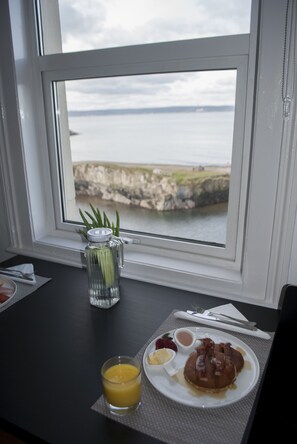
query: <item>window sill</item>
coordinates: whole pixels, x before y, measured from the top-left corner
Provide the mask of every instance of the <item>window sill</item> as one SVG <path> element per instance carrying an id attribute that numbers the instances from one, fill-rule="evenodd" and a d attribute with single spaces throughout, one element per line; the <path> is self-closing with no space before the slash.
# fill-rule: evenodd
<path id="1" fill-rule="evenodd" d="M 121 274 L 123 277 L 192 292 L 206 294 L 212 296 L 264 306 L 271 306 L 271 304 L 266 304 L 264 300 L 258 295 L 247 296 L 243 294 L 243 281 L 241 272 L 236 270 L 231 270 L 224 267 L 207 264 L 203 264 L 177 257 L 167 257 L 143 251 L 137 246 L 126 245 L 124 252 L 125 265 Z M 10 248 L 8 252 L 29 256 L 78 267 L 84 267 L 84 249 L 86 244 L 79 240 L 74 240 L 71 238 L 61 237 L 57 236 L 47 236 L 35 243 L 33 248 Z"/>

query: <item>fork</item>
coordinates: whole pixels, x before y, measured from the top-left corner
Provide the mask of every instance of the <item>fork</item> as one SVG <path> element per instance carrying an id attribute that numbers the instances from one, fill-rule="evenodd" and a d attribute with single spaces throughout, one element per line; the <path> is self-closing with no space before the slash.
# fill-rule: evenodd
<path id="1" fill-rule="evenodd" d="M 6 274 L 4 275 L 19 277 L 28 280 L 33 280 L 32 275 L 34 274 L 32 273 L 25 273 L 20 270 L 11 270 L 6 268 L 0 267 L 0 274 Z"/>
<path id="2" fill-rule="evenodd" d="M 192 306 L 195 312 L 199 314 L 204 314 L 205 312 L 211 316 L 222 317 L 230 319 L 245 325 L 255 326 L 257 322 L 245 320 L 236 318 L 225 314 L 213 312 L 211 311 L 195 305 L 193 306 Z"/>

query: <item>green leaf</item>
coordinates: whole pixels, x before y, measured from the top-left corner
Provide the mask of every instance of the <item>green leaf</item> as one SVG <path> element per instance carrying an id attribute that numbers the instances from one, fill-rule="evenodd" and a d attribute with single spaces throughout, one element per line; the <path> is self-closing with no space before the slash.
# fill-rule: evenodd
<path id="1" fill-rule="evenodd" d="M 82 219 L 86 227 L 86 228 L 90 229 L 91 227 L 90 223 L 88 222 L 81 209 L 79 209 L 79 212 Z"/>
<path id="2" fill-rule="evenodd" d="M 116 222 L 115 235 L 118 236 L 119 236 L 120 226 L 120 218 L 118 210 L 116 210 Z"/>
<path id="3" fill-rule="evenodd" d="M 90 218 L 92 222 L 92 226 L 93 228 L 97 228 L 97 223 L 95 218 L 87 211 L 85 211 L 85 214 L 87 214 L 89 218 Z"/>
<path id="4" fill-rule="evenodd" d="M 104 218 L 104 227 L 106 227 L 110 228 L 111 226 L 111 224 L 105 212 L 103 212 Z"/>
<path id="5" fill-rule="evenodd" d="M 93 206 L 91 202 L 89 204 L 91 212 L 86 210 L 83 212 L 79 207 L 79 213 L 82 220 L 85 226 L 87 231 L 93 228 L 100 228 L 104 227 L 107 228 L 111 228 L 114 236 L 119 236 L 120 228 L 120 216 L 118 210 L 116 210 L 116 221 L 111 223 L 106 213 L 103 210 L 103 219 L 99 209 Z M 87 233 L 83 230 L 79 230 L 78 232 L 83 235 L 87 238 Z"/>
<path id="6" fill-rule="evenodd" d="M 92 210 L 97 222 L 97 227 L 100 228 L 103 226 L 102 218 L 100 212 L 98 208 L 96 209 L 91 203 L 89 204 Z"/>

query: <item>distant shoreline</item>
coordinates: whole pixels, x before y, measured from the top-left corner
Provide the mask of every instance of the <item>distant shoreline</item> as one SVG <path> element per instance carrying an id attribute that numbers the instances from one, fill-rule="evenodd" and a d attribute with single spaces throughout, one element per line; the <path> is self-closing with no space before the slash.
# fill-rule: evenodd
<path id="1" fill-rule="evenodd" d="M 110 115 L 123 115 L 140 114 L 181 113 L 192 113 L 215 112 L 230 112 L 234 111 L 234 106 L 225 105 L 217 106 L 200 106 L 179 106 L 157 107 L 138 108 L 118 109 L 107 109 L 85 110 L 70 110 L 68 114 L 71 117 L 75 117 L 97 115 L 105 116 Z"/>

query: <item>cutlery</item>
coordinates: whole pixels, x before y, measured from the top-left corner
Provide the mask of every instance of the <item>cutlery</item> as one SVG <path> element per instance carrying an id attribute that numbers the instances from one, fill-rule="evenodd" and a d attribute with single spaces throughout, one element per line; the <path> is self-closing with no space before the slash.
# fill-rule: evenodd
<path id="1" fill-rule="evenodd" d="M 26 280 L 32 281 L 34 280 L 32 277 L 33 273 L 25 273 L 19 270 L 11 270 L 4 268 L 0 267 L 0 274 L 6 275 L 8 276 L 12 276 Z"/>
<path id="2" fill-rule="evenodd" d="M 233 321 L 226 319 L 221 318 L 217 316 L 210 316 L 203 314 L 198 313 L 195 311 L 187 310 L 187 313 L 197 318 L 199 318 L 210 321 L 214 321 L 219 323 L 223 323 L 223 324 L 235 326 L 239 328 L 249 330 L 256 331 L 258 330 L 256 326 L 248 324 L 245 324 L 238 322 Z"/>
<path id="3" fill-rule="evenodd" d="M 221 313 L 216 313 L 198 306 L 193 306 L 194 311 L 199 314 L 202 314 L 211 316 L 227 318 L 229 319 L 243 324 L 255 326 L 256 324 L 256 322 L 237 318 Z"/>

